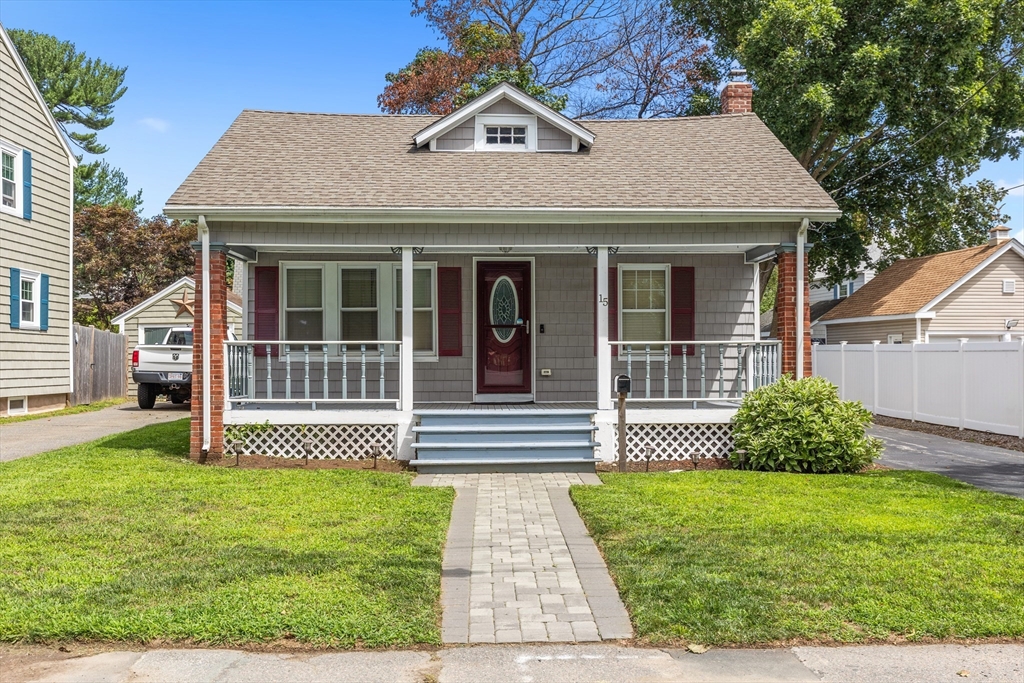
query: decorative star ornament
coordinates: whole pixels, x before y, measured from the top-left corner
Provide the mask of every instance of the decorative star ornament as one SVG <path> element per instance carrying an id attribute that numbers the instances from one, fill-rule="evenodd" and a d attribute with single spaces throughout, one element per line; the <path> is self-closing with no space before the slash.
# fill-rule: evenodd
<path id="1" fill-rule="evenodd" d="M 194 311 L 195 303 L 194 299 L 190 301 L 188 290 L 184 290 L 181 295 L 181 299 L 171 299 L 170 303 L 174 304 L 177 308 L 176 318 L 186 314 L 191 317 L 194 317 Z"/>

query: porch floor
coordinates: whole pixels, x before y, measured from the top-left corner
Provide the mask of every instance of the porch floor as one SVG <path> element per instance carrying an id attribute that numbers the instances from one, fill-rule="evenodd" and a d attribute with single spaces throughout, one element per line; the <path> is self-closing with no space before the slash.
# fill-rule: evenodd
<path id="1" fill-rule="evenodd" d="M 414 410 L 483 411 L 508 410 L 506 411 L 549 410 L 597 410 L 597 402 L 551 402 L 495 403 L 445 402 L 424 402 L 414 404 Z M 681 400 L 659 401 L 627 400 L 627 409 L 666 410 L 688 410 L 693 408 L 694 400 Z M 696 401 L 698 408 L 735 408 L 737 403 L 724 400 L 712 400 L 705 399 Z"/>

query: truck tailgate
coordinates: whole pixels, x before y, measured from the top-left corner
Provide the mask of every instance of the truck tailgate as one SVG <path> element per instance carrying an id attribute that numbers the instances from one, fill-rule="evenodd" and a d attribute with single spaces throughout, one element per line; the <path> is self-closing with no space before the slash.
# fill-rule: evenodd
<path id="1" fill-rule="evenodd" d="M 152 372 L 179 372 L 190 373 L 192 369 L 192 347 L 179 347 L 163 345 L 142 345 L 138 347 L 139 353 L 139 360 L 137 370 Z"/>

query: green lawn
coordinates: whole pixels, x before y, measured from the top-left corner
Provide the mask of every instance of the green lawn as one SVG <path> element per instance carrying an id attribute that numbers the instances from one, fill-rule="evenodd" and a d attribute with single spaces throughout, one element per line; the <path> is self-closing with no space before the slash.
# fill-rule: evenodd
<path id="1" fill-rule="evenodd" d="M 189 464 L 187 420 L 150 427 L 0 466 L 0 641 L 67 639 L 146 641 L 153 639 L 190 640 L 209 643 L 237 643 L 292 638 L 308 643 L 348 647 L 439 643 L 439 596 L 441 557 L 453 495 L 451 489 L 411 488 L 409 475 L 352 470 L 244 470 Z"/>
<path id="2" fill-rule="evenodd" d="M 1024 501 L 979 490 L 937 475 L 913 472 L 882 471 L 857 475 L 796 475 L 724 471 L 603 476 L 605 487 L 573 487 L 571 495 L 604 554 L 631 616 L 638 636 L 659 644 L 680 640 L 713 644 L 758 643 L 795 639 L 852 642 L 893 637 L 910 639 L 1024 637 Z"/>

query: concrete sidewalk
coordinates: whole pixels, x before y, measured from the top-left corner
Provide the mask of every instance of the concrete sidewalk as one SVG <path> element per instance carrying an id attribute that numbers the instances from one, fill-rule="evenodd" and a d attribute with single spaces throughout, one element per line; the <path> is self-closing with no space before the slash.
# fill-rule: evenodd
<path id="1" fill-rule="evenodd" d="M 924 433 L 874 425 L 868 430 L 871 435 L 881 438 L 885 444 L 884 454 L 878 463 L 898 469 L 920 470 L 941 474 L 995 492 L 1024 498 L 1024 452 L 1015 451 L 951 439 Z"/>
<path id="2" fill-rule="evenodd" d="M 51 648 L 10 646 L 0 647 L 0 671 L 4 683 L 246 683 L 251 682 L 422 683 L 429 680 L 439 683 L 588 683 L 592 681 L 681 681 L 699 683 L 790 681 L 936 683 L 971 680 L 1013 683 L 1024 681 L 1024 644 L 813 647 L 771 650 L 711 650 L 699 656 L 683 650 L 630 648 L 607 644 L 551 645 L 477 646 L 428 651 L 339 652 L 290 654 L 252 653 L 234 650 L 176 650 L 114 651 L 80 657 Z"/>
<path id="3" fill-rule="evenodd" d="M 97 411 L 50 417 L 44 417 L 0 426 L 0 463 L 86 442 L 150 425 L 190 417 L 190 404 L 174 405 L 168 402 L 158 402 L 153 410 L 141 410 L 136 403 L 127 403 L 110 407 Z"/>

